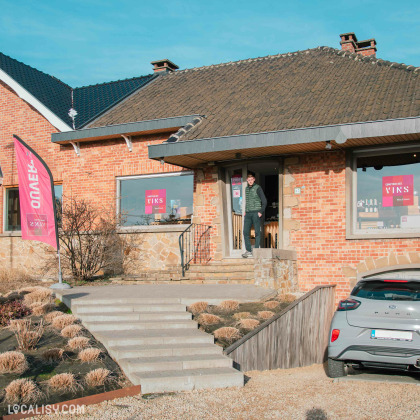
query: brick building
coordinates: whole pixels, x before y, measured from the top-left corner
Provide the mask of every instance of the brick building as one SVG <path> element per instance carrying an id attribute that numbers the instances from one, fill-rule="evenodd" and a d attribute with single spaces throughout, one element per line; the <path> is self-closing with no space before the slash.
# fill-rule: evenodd
<path id="1" fill-rule="evenodd" d="M 305 291 L 319 284 L 337 283 L 338 297 L 345 296 L 359 277 L 392 271 L 394 275 L 420 275 L 420 217 L 418 195 L 420 190 L 419 69 L 412 66 L 387 62 L 376 58 L 376 41 L 357 41 L 355 34 L 342 34 L 341 39 L 342 50 L 325 47 L 180 71 L 170 60 L 153 61 L 155 76 L 110 107 L 105 107 L 90 117 L 74 106 L 84 124 L 71 131 L 57 130 L 49 123 L 41 133 L 16 132 L 34 145 L 39 135 L 39 152 L 52 167 L 53 174 L 62 185 L 63 194 L 87 198 L 104 203 L 114 203 L 117 211 L 127 216 L 120 232 L 138 235 L 142 258 L 135 272 L 138 279 L 195 281 L 252 282 L 285 290 L 298 289 Z M 243 202 L 246 174 L 250 169 L 255 173 L 268 198 L 262 247 L 251 260 L 239 260 L 243 247 L 242 232 Z M 192 264 L 184 276 L 180 270 L 179 237 L 188 227 L 195 232 L 190 255 L 186 246 L 190 234 L 184 234 L 184 257 L 204 257 L 210 264 Z M 5 187 L 16 185 L 16 175 L 12 167 L 13 151 L 2 146 L 1 162 Z M 23 247 L 20 240 L 3 231 L 1 256 L 5 262 L 11 258 L 6 246 Z M 21 260 L 30 259 L 27 248 L 18 252 Z M 24 104 L 15 96 L 16 107 Z M 49 129 L 52 141 L 45 141 Z"/>

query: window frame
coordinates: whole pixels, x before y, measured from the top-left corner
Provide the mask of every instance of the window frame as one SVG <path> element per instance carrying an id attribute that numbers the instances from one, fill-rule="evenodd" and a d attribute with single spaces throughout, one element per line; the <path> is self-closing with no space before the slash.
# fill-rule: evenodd
<path id="1" fill-rule="evenodd" d="M 13 230 L 8 230 L 7 227 L 8 210 L 7 205 L 8 207 L 8 201 L 7 199 L 8 195 L 8 191 L 11 190 L 15 189 L 19 191 L 19 186 L 17 185 L 11 185 L 7 186 L 3 186 L 3 234 L 8 234 L 6 235 L 15 234 L 19 234 L 21 233 L 21 229 Z M 59 186 L 63 187 L 63 183 L 61 182 L 56 182 L 55 184 L 54 182 L 54 187 Z M 19 202 L 19 210 L 20 208 L 20 200 Z"/>
<path id="2" fill-rule="evenodd" d="M 357 157 L 363 157 L 389 155 L 400 153 L 408 153 L 415 152 L 420 153 L 420 146 L 411 144 L 407 145 L 401 145 L 385 147 L 358 149 L 353 149 L 346 152 L 346 171 L 345 175 L 346 181 L 346 239 L 364 239 L 368 240 L 375 239 L 391 239 L 420 238 L 420 229 L 416 232 L 395 232 L 390 233 L 382 232 L 366 232 L 356 229 L 356 218 L 357 210 L 356 206 L 357 202 Z"/>
<path id="3" fill-rule="evenodd" d="M 175 172 L 166 172 L 154 174 L 128 175 L 130 176 L 116 176 L 116 214 L 118 218 L 121 213 L 121 181 L 133 179 L 142 179 L 162 177 L 183 176 L 190 175 L 195 176 L 195 171 L 179 171 Z M 186 226 L 190 225 L 192 223 L 184 223 L 180 224 L 172 224 L 150 225 L 118 226 L 119 231 L 184 231 Z M 193 188 L 193 212 L 194 210 L 194 186 Z M 194 177 L 193 179 L 193 187 L 194 185 Z"/>

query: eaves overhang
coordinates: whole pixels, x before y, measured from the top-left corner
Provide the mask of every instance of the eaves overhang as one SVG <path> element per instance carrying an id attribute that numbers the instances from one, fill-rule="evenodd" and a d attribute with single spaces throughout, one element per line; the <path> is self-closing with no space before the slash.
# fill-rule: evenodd
<path id="1" fill-rule="evenodd" d="M 332 149 L 339 149 L 361 145 L 370 145 L 380 143 L 380 139 L 387 139 L 383 142 L 420 140 L 420 117 L 405 118 L 313 127 L 248 134 L 180 141 L 173 143 L 165 143 L 148 146 L 149 158 L 159 160 L 163 159 L 168 163 L 189 167 L 194 167 L 214 161 L 231 159 L 238 156 L 247 157 L 253 157 L 300 152 L 320 151 L 325 150 L 326 142 L 330 142 Z"/>
<path id="2" fill-rule="evenodd" d="M 22 99 L 29 103 L 33 107 L 46 119 L 57 129 L 61 131 L 66 131 L 72 128 L 62 120 L 52 111 L 14 79 L 7 73 L 4 70 L 0 69 L 0 81 L 2 81 L 10 87 Z"/>
<path id="3" fill-rule="evenodd" d="M 193 115 L 179 116 L 166 118 L 149 120 L 134 122 L 112 125 L 108 126 L 83 129 L 52 134 L 51 139 L 52 143 L 64 144 L 78 142 L 85 142 L 109 139 L 124 135 L 126 136 L 139 135 L 148 133 L 167 132 L 175 131 L 180 128 L 193 121 L 199 114 L 195 114 Z"/>

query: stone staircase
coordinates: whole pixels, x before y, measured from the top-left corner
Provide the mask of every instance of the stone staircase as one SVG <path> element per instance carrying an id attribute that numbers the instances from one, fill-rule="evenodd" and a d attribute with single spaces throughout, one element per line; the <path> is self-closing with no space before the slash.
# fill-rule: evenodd
<path id="1" fill-rule="evenodd" d="M 230 259 L 222 261 L 212 262 L 206 264 L 191 264 L 189 270 L 187 270 L 183 278 L 182 271 L 179 265 L 168 266 L 165 270 L 150 270 L 146 272 L 139 272 L 135 275 L 112 279 L 114 283 L 126 284 L 139 283 L 152 283 L 157 284 L 177 282 L 183 284 L 254 284 L 254 263 L 253 259 Z"/>
<path id="2" fill-rule="evenodd" d="M 134 297 L 109 299 L 95 298 L 73 300 L 70 305 L 73 313 L 81 319 L 82 323 L 105 347 L 133 384 L 142 386 L 142 394 L 181 391 L 206 388 L 221 388 L 233 386 L 244 386 L 244 375 L 233 367 L 233 361 L 222 354 L 222 348 L 214 344 L 214 337 L 199 330 L 196 322 L 192 320 L 192 315 L 186 311 L 186 305 L 180 303 L 180 298 L 140 298 Z"/>

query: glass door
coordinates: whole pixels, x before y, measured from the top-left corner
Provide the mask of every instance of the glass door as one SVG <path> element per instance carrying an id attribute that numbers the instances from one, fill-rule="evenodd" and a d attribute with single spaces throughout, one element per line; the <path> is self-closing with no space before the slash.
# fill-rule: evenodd
<path id="1" fill-rule="evenodd" d="M 245 164 L 240 166 L 229 168 L 226 172 L 227 177 L 226 182 L 228 202 L 227 204 L 228 212 L 229 240 L 230 255 L 234 257 L 239 257 L 244 252 L 243 235 L 244 198 L 244 191 L 246 176 L 246 168 Z"/>
<path id="2" fill-rule="evenodd" d="M 278 161 L 259 161 L 245 163 L 226 168 L 226 186 L 228 233 L 229 237 L 228 245 L 229 249 L 229 255 L 236 258 L 240 257 L 245 251 L 245 247 L 243 233 L 243 229 L 245 209 L 245 189 L 247 184 L 246 179 L 248 171 L 254 172 L 256 178 L 256 182 L 262 189 L 267 199 L 267 208 L 263 215 L 262 223 L 261 242 L 258 247 L 267 248 L 278 248 L 280 240 L 279 218 L 280 214 L 279 197 L 279 180 L 280 166 Z M 253 226 L 250 233 L 251 246 L 255 247 L 255 231 Z"/>

